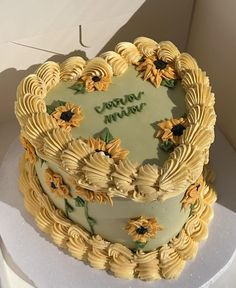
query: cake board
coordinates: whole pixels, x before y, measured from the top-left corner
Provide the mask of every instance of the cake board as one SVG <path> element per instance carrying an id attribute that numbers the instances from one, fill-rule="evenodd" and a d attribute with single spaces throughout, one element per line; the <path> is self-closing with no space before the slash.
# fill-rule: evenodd
<path id="1" fill-rule="evenodd" d="M 64 251 L 53 244 L 49 238 L 38 229 L 33 219 L 24 208 L 23 201 L 23 196 L 19 191 L 17 186 L 19 158 L 22 152 L 17 138 L 10 147 L 2 163 L 0 171 L 1 176 L 0 181 L 1 192 L 0 197 L 0 229 L 3 242 L 10 256 L 22 272 L 34 283 L 35 287 L 41 288 L 54 287 L 58 288 L 63 287 L 71 288 L 78 287 L 109 287 L 130 288 L 157 287 L 164 288 L 168 287 L 183 288 L 192 288 L 207 287 L 217 279 L 227 268 L 235 256 L 236 242 L 236 231 L 235 226 L 236 214 L 233 212 L 216 203 L 214 208 L 215 216 L 209 227 L 209 237 L 207 241 L 201 242 L 198 253 L 195 260 L 187 262 L 186 267 L 178 280 L 163 280 L 151 282 L 145 282 L 138 280 L 126 280 L 118 279 L 104 271 L 97 270 L 73 258 Z"/>

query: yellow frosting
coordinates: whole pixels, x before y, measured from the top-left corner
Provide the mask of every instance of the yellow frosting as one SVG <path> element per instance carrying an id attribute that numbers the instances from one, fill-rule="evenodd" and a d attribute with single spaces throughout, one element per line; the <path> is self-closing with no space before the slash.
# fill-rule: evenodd
<path id="1" fill-rule="evenodd" d="M 88 75 L 102 77 L 111 77 L 113 74 L 112 68 L 110 66 L 103 58 L 99 57 L 95 57 L 87 63 L 82 74 L 82 77 Z"/>
<path id="2" fill-rule="evenodd" d="M 98 56 L 106 60 L 107 63 L 112 67 L 113 73 L 114 75 L 119 76 L 117 75 L 122 75 L 128 68 L 128 64 L 125 60 L 124 58 L 123 58 L 117 53 L 113 51 L 107 51 L 109 52 L 105 52 Z"/>
<path id="3" fill-rule="evenodd" d="M 214 100 L 214 95 L 211 91 L 209 80 L 205 73 L 199 69 L 195 59 L 187 53 L 180 53 L 174 44 L 169 41 L 165 41 L 158 43 L 151 39 L 144 37 L 135 38 L 134 43 L 124 42 L 117 44 L 114 52 L 110 51 L 95 58 L 87 63 L 83 58 L 75 56 L 68 59 L 61 64 L 49 61 L 42 65 L 35 73 L 28 76 L 22 80 L 17 89 L 17 101 L 15 107 L 16 114 L 22 129 L 22 134 L 34 147 L 40 157 L 63 168 L 78 189 L 89 189 L 93 195 L 93 199 L 107 199 L 112 203 L 111 196 L 118 196 L 128 198 L 141 202 L 147 202 L 157 200 L 164 200 L 179 195 L 198 179 L 202 172 L 204 163 L 208 162 L 209 147 L 214 138 L 213 128 L 215 123 Z M 88 91 L 108 89 L 113 75 L 120 75 L 124 73 L 130 63 L 139 66 L 143 66 L 141 59 L 147 62 L 141 70 L 144 78 L 148 79 L 158 87 L 162 79 L 160 74 L 154 66 L 152 59 L 161 60 L 168 63 L 163 77 L 171 76 L 172 80 L 180 76 L 182 85 L 186 92 L 186 100 L 188 126 L 181 137 L 180 145 L 176 148 L 162 167 L 150 164 L 142 165 L 131 162 L 126 156 L 109 158 L 103 151 L 96 152 L 95 142 L 88 139 L 74 139 L 70 132 L 60 126 L 58 121 L 46 113 L 46 105 L 44 99 L 48 91 L 54 87 L 60 80 L 67 81 L 81 80 Z M 66 218 L 62 212 L 53 206 L 43 192 L 37 177 L 34 164 L 29 162 L 26 156 L 21 163 L 20 189 L 24 193 L 26 209 L 35 217 L 38 227 L 44 232 L 49 234 L 57 245 L 66 249 L 75 257 L 89 262 L 94 268 L 111 270 L 117 277 L 131 279 L 136 276 L 143 280 L 150 280 L 162 278 L 172 279 L 178 277 L 185 264 L 185 260 L 190 259 L 195 256 L 197 249 L 197 242 L 207 237 L 207 223 L 213 217 L 213 212 L 210 206 L 217 199 L 214 190 L 205 183 L 201 189 L 199 198 L 192 210 L 192 214 L 179 234 L 167 244 L 158 249 L 145 253 L 141 251 L 133 252 L 126 247 L 118 243 L 111 243 L 96 235 L 92 236 L 86 231 Z M 94 76 L 99 77 L 100 81 L 93 81 Z M 98 193 L 103 193 L 108 197 L 103 197 Z"/>
<path id="4" fill-rule="evenodd" d="M 73 225 L 71 225 L 68 231 L 69 238 L 67 244 L 68 251 L 69 251 L 72 256 L 80 260 L 82 260 L 86 261 L 87 259 L 88 242 L 89 238 L 89 234 L 77 226 Z"/>
<path id="5" fill-rule="evenodd" d="M 133 190 L 134 188 L 134 179 L 136 175 L 137 172 L 136 171 L 137 164 L 135 163 L 133 163 L 129 160 L 122 160 L 124 161 L 119 161 L 119 165 L 115 165 L 115 172 L 112 173 L 113 180 L 117 190 L 121 192 L 119 195 L 123 194 L 127 196 L 128 192 Z"/>
<path id="6" fill-rule="evenodd" d="M 185 77 L 183 76 L 190 70 L 197 70 L 198 68 L 198 66 L 196 60 L 189 54 L 184 52 L 184 53 L 179 54 L 176 59 L 175 63 L 175 67 L 178 73 L 181 77 Z"/>
<path id="7" fill-rule="evenodd" d="M 109 244 L 109 242 L 105 241 L 98 235 L 94 236 L 92 236 L 92 238 L 89 242 L 91 246 L 91 248 L 88 253 L 88 260 L 91 266 L 98 269 L 106 269 L 107 265 L 108 257 L 107 252 L 106 250 Z"/>
<path id="8" fill-rule="evenodd" d="M 47 91 L 54 87 L 59 83 L 60 79 L 60 68 L 59 64 L 52 61 L 47 61 L 41 65 L 35 73 L 35 74 L 39 77 L 44 81 Z"/>
<path id="9" fill-rule="evenodd" d="M 115 48 L 115 52 L 116 52 L 122 56 L 128 63 L 136 64 L 141 59 L 142 55 L 139 51 L 137 47 L 132 43 L 128 42 L 121 42 L 117 44 Z"/>
<path id="10" fill-rule="evenodd" d="M 32 141 L 31 142 L 36 148 L 41 149 L 44 144 L 44 138 L 46 135 L 47 131 L 48 131 L 54 128 L 57 128 L 57 124 L 55 119 L 46 113 L 34 113 L 27 121 L 25 126 L 24 133 L 28 140 Z"/>
<path id="11" fill-rule="evenodd" d="M 187 70 L 185 74 L 183 76 L 181 84 L 185 90 L 186 91 L 197 83 L 199 84 L 203 83 L 202 84 L 209 86 L 210 85 L 209 80 L 209 79 L 207 76 L 205 71 L 203 71 L 199 68 L 191 70 Z"/>
<path id="12" fill-rule="evenodd" d="M 192 259 L 196 254 L 199 241 L 207 237 L 207 223 L 212 216 L 212 210 L 207 202 L 212 204 L 216 199 L 214 190 L 208 187 L 205 181 L 200 192 L 201 198 L 201 202 L 194 207 L 192 217 L 191 215 L 180 233 L 167 244 L 155 250 L 148 252 L 138 251 L 135 253 L 121 244 L 117 243 L 111 243 L 103 239 L 98 235 L 92 236 L 82 228 L 68 220 L 61 211 L 57 209 L 51 204 L 39 185 L 34 165 L 23 158 L 20 165 L 21 171 L 19 184 L 21 190 L 24 194 L 26 207 L 35 218 L 39 229 L 49 234 L 57 245 L 66 249 L 76 258 L 85 261 L 89 261 L 90 265 L 99 269 L 107 269 L 114 273 L 116 277 L 131 279 L 137 277 L 143 280 L 153 280 L 163 278 L 170 279 L 178 277 L 185 265 L 185 260 Z M 157 171 L 152 171 L 153 175 L 157 175 Z M 147 166 L 147 171 L 151 168 Z M 142 170 L 141 174 L 145 176 Z"/>
<path id="13" fill-rule="evenodd" d="M 193 259 L 196 255 L 198 248 L 197 242 L 196 242 L 189 236 L 188 236 L 184 230 L 181 230 L 179 234 L 174 238 L 170 241 L 170 247 L 174 248 L 183 260 L 188 260 Z"/>
<path id="14" fill-rule="evenodd" d="M 45 113 L 46 111 L 46 106 L 45 101 L 41 98 L 37 96 L 27 93 L 22 96 L 18 98 L 17 102 L 15 104 L 15 113 L 17 118 L 19 122 L 24 127 L 28 119 L 31 115 L 33 113 L 41 113 L 39 112 Z"/>
<path id="15" fill-rule="evenodd" d="M 138 191 L 135 197 L 138 198 L 142 199 L 144 201 L 146 200 L 151 201 L 157 198 L 158 196 L 158 181 L 161 171 L 159 166 L 147 164 L 145 165 L 144 165 L 139 168 L 135 183 L 136 186 Z"/>
<path id="16" fill-rule="evenodd" d="M 47 209 L 42 207 L 37 215 L 35 219 L 36 221 L 36 223 L 39 228 L 39 229 L 48 234 L 51 234 L 51 231 L 54 221 Z"/>
<path id="17" fill-rule="evenodd" d="M 85 66 L 86 62 L 83 58 L 78 56 L 74 56 L 67 59 L 62 63 L 60 65 L 60 76 L 61 80 L 66 81 L 72 81 L 76 80 L 81 77 L 83 70 Z"/>
<path id="18" fill-rule="evenodd" d="M 158 253 L 157 251 L 153 251 L 146 253 L 145 253 L 140 250 L 136 252 L 135 259 L 138 264 L 136 268 L 135 267 L 135 272 L 138 273 L 138 278 L 141 278 L 139 279 L 149 281 L 161 279 L 159 263 L 158 257 Z"/>
<path id="19" fill-rule="evenodd" d="M 160 264 L 161 274 L 163 278 L 168 279 L 173 279 L 178 277 L 182 271 L 186 263 L 175 250 L 175 249 L 169 246 L 170 245 L 165 245 L 160 249 L 159 254 L 160 252 Z"/>
<path id="20" fill-rule="evenodd" d="M 88 159 L 83 160 L 85 161 L 85 165 L 82 169 L 84 173 L 86 179 L 88 183 L 96 187 L 98 187 L 102 189 L 105 188 L 105 189 L 109 187 L 109 176 L 111 172 L 111 167 L 113 163 L 113 159 L 109 158 L 110 157 L 105 157 L 100 153 L 94 153 L 96 154 L 91 154 L 88 158 Z"/>
<path id="21" fill-rule="evenodd" d="M 28 94 L 37 96 L 43 98 L 46 96 L 47 91 L 45 82 L 38 76 L 34 74 L 31 74 L 29 75 L 21 81 L 17 89 L 17 100 L 20 96 L 21 97 L 28 93 Z"/>
<path id="22" fill-rule="evenodd" d="M 199 241 L 207 238 L 208 236 L 208 231 L 207 226 L 205 222 L 201 220 L 197 214 L 194 215 L 193 214 L 185 225 L 185 230 L 187 235 L 191 237 L 194 241 Z"/>
<path id="23" fill-rule="evenodd" d="M 136 45 L 138 49 L 143 55 L 148 57 L 153 55 L 155 54 L 157 49 L 159 48 L 159 44 L 155 41 L 152 39 L 145 37 L 139 37 L 134 40 L 134 44 Z"/>
<path id="24" fill-rule="evenodd" d="M 186 104 L 189 110 L 193 107 L 198 105 L 202 106 L 211 107 L 213 106 L 215 102 L 215 98 L 213 93 L 211 91 L 211 87 L 207 86 L 203 84 L 195 84 L 194 86 L 187 91 L 185 100 L 186 102 Z"/>
<path id="25" fill-rule="evenodd" d="M 209 85 L 209 80 L 205 73 L 199 69 L 195 60 L 187 53 L 180 53 L 174 44 L 169 41 L 163 41 L 159 43 L 146 37 L 139 37 L 134 40 L 134 44 L 129 42 L 117 43 L 116 52 L 109 51 L 87 62 L 82 58 L 77 56 L 69 58 L 59 65 L 51 61 L 45 63 L 34 73 L 22 80 L 17 90 L 17 101 L 15 107 L 17 117 L 22 127 L 22 133 L 34 146 L 38 154 L 44 159 L 54 161 L 75 177 L 77 182 L 83 187 L 95 191 L 102 190 L 112 196 L 118 196 L 130 198 L 136 201 L 152 201 L 158 199 L 167 199 L 175 196 L 183 192 L 189 184 L 195 182 L 202 169 L 201 165 L 209 161 L 209 147 L 214 139 L 213 130 L 216 118 L 213 107 L 214 103 L 214 96 Z M 47 91 L 56 85 L 60 79 L 64 81 L 74 81 L 80 78 L 85 83 L 87 91 L 100 90 L 106 90 L 110 84 L 112 75 L 121 75 L 126 70 L 129 63 L 140 65 L 142 57 L 150 58 L 151 57 L 158 58 L 167 63 L 171 67 L 175 67 L 178 73 L 182 78 L 181 82 L 186 92 L 186 104 L 188 111 L 187 120 L 190 125 L 184 132 L 181 143 L 183 147 L 182 152 L 189 156 L 192 161 L 182 163 L 178 160 L 172 159 L 167 160 L 163 167 L 158 170 L 158 177 L 155 176 L 155 165 L 149 165 L 150 176 L 147 175 L 141 180 L 139 173 L 144 165 L 136 166 L 137 172 L 127 172 L 131 168 L 127 166 L 128 160 L 118 166 L 116 162 L 109 161 L 103 157 L 91 155 L 94 151 L 88 144 L 87 140 L 75 140 L 71 135 L 58 130 L 60 123 L 51 116 L 46 113 L 46 106 L 43 99 L 46 95 Z M 189 169 L 190 162 L 195 164 L 191 171 L 192 177 L 183 182 Z M 204 154 L 198 165 L 199 152 L 203 148 Z M 97 83 L 92 80 L 95 75 L 101 78 Z M 201 137 L 207 127 L 205 137 Z M 178 175 L 177 170 L 182 166 Z M 152 80 L 156 83 L 156 78 Z M 190 149 L 190 153 L 185 152 Z"/>
<path id="26" fill-rule="evenodd" d="M 64 129 L 56 128 L 57 129 L 53 129 L 49 132 L 47 132 L 44 138 L 43 153 L 47 155 L 49 159 L 55 161 L 56 163 L 60 162 L 61 158 L 60 159 L 61 153 L 65 148 L 66 148 L 68 143 L 73 139 L 70 133 Z"/>
<path id="27" fill-rule="evenodd" d="M 109 262 L 110 268 L 110 269 L 114 274 L 117 277 L 128 279 L 132 279 L 134 276 L 134 268 L 135 268 L 137 264 L 135 262 L 133 258 L 134 258 L 132 253 L 129 249 L 124 246 L 120 244 L 116 243 L 117 244 L 112 244 L 110 245 L 108 251 L 108 255 L 112 257 L 111 258 Z"/>
<path id="28" fill-rule="evenodd" d="M 76 174 L 80 172 L 84 164 L 84 163 L 83 159 L 93 152 L 93 149 L 86 143 L 80 139 L 78 139 L 71 141 L 67 146 L 67 148 L 63 150 L 61 155 L 62 165 L 66 170 L 72 174 Z"/>
<path id="29" fill-rule="evenodd" d="M 163 41 L 159 43 L 159 48 L 158 46 L 157 54 L 158 58 L 164 61 L 165 62 L 170 63 L 168 62 L 173 62 L 180 53 L 178 49 L 172 42 L 168 41 Z"/>

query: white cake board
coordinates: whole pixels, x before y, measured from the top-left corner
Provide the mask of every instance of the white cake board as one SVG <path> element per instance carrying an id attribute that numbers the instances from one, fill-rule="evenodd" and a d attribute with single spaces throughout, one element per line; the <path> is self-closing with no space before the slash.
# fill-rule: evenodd
<path id="1" fill-rule="evenodd" d="M 208 240 L 200 244 L 199 251 L 195 260 L 188 262 L 182 274 L 179 279 L 170 281 L 165 280 L 150 282 L 145 282 L 138 280 L 124 280 L 118 279 L 104 271 L 99 271 L 73 258 L 53 244 L 47 236 L 39 231 L 35 224 L 33 219 L 25 210 L 23 206 L 23 196 L 19 191 L 17 187 L 19 155 L 23 154 L 17 139 L 9 148 L 4 160 L 0 169 L 0 233 L 5 247 L 8 252 L 10 257 L 19 268 L 33 283 L 37 288 L 73 288 L 78 287 L 89 288 L 93 287 L 102 288 L 142 288 L 146 287 L 171 288 L 191 288 L 207 287 L 212 283 L 224 272 L 232 261 L 235 254 L 236 244 L 236 231 L 235 226 L 236 214 L 220 205 L 215 203 L 215 216 L 209 228 L 209 236 Z"/>

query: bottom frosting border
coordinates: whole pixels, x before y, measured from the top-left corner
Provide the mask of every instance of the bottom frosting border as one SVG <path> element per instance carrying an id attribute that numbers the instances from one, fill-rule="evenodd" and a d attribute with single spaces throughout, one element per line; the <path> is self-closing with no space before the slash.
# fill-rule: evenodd
<path id="1" fill-rule="evenodd" d="M 51 236 L 52 241 L 58 246 L 66 250 L 75 258 L 90 264 L 93 268 L 110 271 L 118 278 L 129 279 L 137 278 L 147 281 L 162 279 L 172 279 L 177 278 L 182 272 L 187 261 L 192 259 L 196 256 L 198 249 L 198 243 L 208 237 L 208 224 L 213 217 L 213 210 L 212 205 L 216 200 L 216 194 L 212 184 L 212 174 L 206 170 L 203 174 L 205 183 L 200 196 L 187 221 L 177 236 L 164 245 L 150 252 L 144 252 L 141 250 L 133 251 L 119 243 L 112 243 L 104 239 L 99 235 L 92 235 L 84 229 L 67 218 L 61 210 L 56 208 L 50 201 L 48 197 L 44 192 L 38 180 L 34 164 L 27 160 L 24 154 L 20 161 L 20 167 L 19 188 L 24 196 L 24 204 L 26 209 L 34 218 L 39 229 L 45 233 Z"/>

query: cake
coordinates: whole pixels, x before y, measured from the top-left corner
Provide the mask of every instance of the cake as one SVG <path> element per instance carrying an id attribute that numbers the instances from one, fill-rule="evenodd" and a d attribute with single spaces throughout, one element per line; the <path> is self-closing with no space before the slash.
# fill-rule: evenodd
<path id="1" fill-rule="evenodd" d="M 67 250 L 74 257 L 89 263 L 93 268 L 109 270 L 117 277 L 129 279 L 136 278 L 143 280 L 171 279 L 176 278 L 181 274 L 187 260 L 193 259 L 197 252 L 199 242 L 208 237 L 208 224 L 213 216 L 212 204 L 216 201 L 216 195 L 212 185 L 213 175 L 208 166 L 210 145 L 214 140 L 214 127 L 216 119 L 214 108 L 215 99 L 206 73 L 199 68 L 195 59 L 187 53 L 181 53 L 171 41 L 158 42 L 146 37 L 137 37 L 133 43 L 125 42 L 118 43 L 113 51 L 106 52 L 88 61 L 79 56 L 70 57 L 61 64 L 49 61 L 41 65 L 34 74 L 29 75 L 21 81 L 17 89 L 17 99 L 15 105 L 15 113 L 21 127 L 20 139 L 25 151 L 20 163 L 20 175 L 19 186 L 24 196 L 25 207 L 34 217 L 39 229 L 50 235 L 55 244 Z"/>

